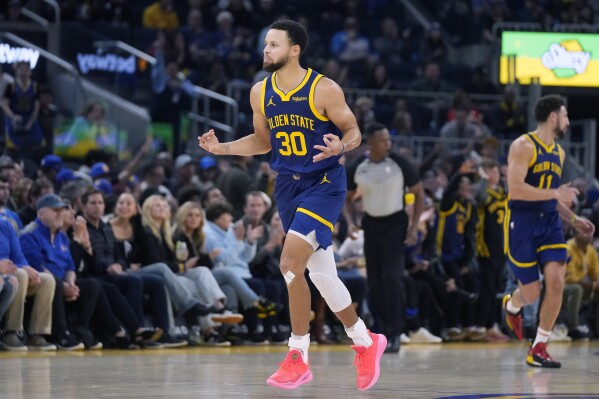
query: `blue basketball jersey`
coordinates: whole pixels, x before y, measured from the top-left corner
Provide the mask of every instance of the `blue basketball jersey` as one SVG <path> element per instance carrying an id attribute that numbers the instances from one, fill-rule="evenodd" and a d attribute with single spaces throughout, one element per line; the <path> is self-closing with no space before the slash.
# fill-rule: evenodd
<path id="1" fill-rule="evenodd" d="M 341 132 L 329 119 L 318 112 L 314 104 L 314 94 L 316 85 L 323 76 L 309 68 L 302 82 L 294 89 L 285 94 L 276 85 L 276 72 L 264 79 L 262 87 L 262 97 L 261 102 L 262 112 L 267 118 L 272 148 L 271 168 L 281 174 L 290 174 L 297 173 L 310 174 L 331 169 L 337 165 L 340 157 L 336 156 L 315 163 L 312 158 L 321 152 L 314 149 L 314 145 L 324 145 L 323 136 L 331 132 L 341 138 Z"/>
<path id="2" fill-rule="evenodd" d="M 528 171 L 524 181 L 529 185 L 543 189 L 555 189 L 560 186 L 563 162 L 561 154 L 561 147 L 555 142 L 549 146 L 542 142 L 534 132 L 524 135 L 533 144 L 534 154 L 528 166 Z M 535 201 L 509 200 L 508 207 L 512 210 L 552 211 L 556 209 L 557 200 Z"/>
<path id="3" fill-rule="evenodd" d="M 437 254 L 441 259 L 442 262 L 454 261 L 459 260 L 464 256 L 465 238 L 465 234 L 466 226 L 470 220 L 472 215 L 472 205 L 468 202 L 464 204 L 456 200 L 450 210 L 444 211 L 439 210 L 437 216 L 435 223 L 436 227 L 436 242 Z"/>

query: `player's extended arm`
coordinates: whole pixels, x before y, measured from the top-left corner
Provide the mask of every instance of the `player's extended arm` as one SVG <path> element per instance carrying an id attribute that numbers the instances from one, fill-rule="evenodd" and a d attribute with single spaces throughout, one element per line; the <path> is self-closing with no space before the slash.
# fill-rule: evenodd
<path id="1" fill-rule="evenodd" d="M 253 120 L 254 132 L 240 139 L 230 142 L 220 143 L 213 130 L 208 131 L 198 138 L 200 147 L 216 155 L 238 155 L 247 156 L 259 154 L 265 154 L 271 150 L 270 135 L 270 131 L 267 124 L 267 120 L 265 116 L 262 112 L 261 95 L 261 89 L 263 82 L 258 82 L 252 88 L 250 94 L 250 100 L 253 113 Z"/>
<path id="2" fill-rule="evenodd" d="M 323 152 L 314 157 L 315 162 L 353 150 L 361 144 L 361 134 L 355 116 L 345 101 L 345 97 L 343 91 L 339 85 L 333 81 L 327 78 L 322 78 L 317 84 L 314 99 L 315 105 L 322 115 L 326 116 L 342 131 L 342 138 L 340 141 L 335 135 L 325 135 L 325 146 L 315 146 L 315 148 Z"/>
<path id="3" fill-rule="evenodd" d="M 508 159 L 508 169 L 507 174 L 508 188 L 510 199 L 528 201 L 541 201 L 557 199 L 558 201 L 568 202 L 572 200 L 574 196 L 578 194 L 578 190 L 574 188 L 570 187 L 569 183 L 563 185 L 556 189 L 543 189 L 534 187 L 524 182 L 528 169 L 528 165 L 534 154 L 534 147 L 524 136 L 515 140 L 510 147 Z"/>

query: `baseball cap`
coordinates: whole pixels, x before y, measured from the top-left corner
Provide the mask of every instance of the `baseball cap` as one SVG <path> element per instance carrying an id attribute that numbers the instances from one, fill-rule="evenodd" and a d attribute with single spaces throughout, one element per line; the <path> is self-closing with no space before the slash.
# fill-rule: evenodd
<path id="1" fill-rule="evenodd" d="M 53 154 L 49 154 L 49 155 L 44 156 L 41 161 L 41 168 L 46 169 L 53 169 L 58 171 L 58 170 L 62 168 L 63 164 L 62 158 L 58 156 Z"/>
<path id="2" fill-rule="evenodd" d="M 66 205 L 58 195 L 54 194 L 46 194 L 37 200 L 36 205 L 36 211 L 46 207 L 51 208 L 64 208 L 68 206 Z"/>
<path id="3" fill-rule="evenodd" d="M 91 167 L 90 174 L 94 179 L 107 174 L 111 171 L 109 167 L 106 163 L 102 162 L 97 162 L 99 163 L 96 163 Z"/>
<path id="4" fill-rule="evenodd" d="M 205 156 L 200 159 L 199 165 L 201 170 L 209 169 L 215 167 L 217 167 L 217 162 L 215 158 L 210 156 Z"/>
<path id="5" fill-rule="evenodd" d="M 101 191 L 105 194 L 110 194 L 114 191 L 113 190 L 111 183 L 106 179 L 97 179 L 94 183 L 93 187 Z"/>
<path id="6" fill-rule="evenodd" d="M 193 163 L 193 160 L 191 156 L 187 154 L 182 154 L 177 157 L 175 161 L 175 169 L 179 169 L 191 163 Z"/>
<path id="7" fill-rule="evenodd" d="M 79 178 L 80 177 L 76 176 L 72 170 L 67 168 L 63 168 L 61 169 L 60 169 L 56 176 L 56 182 L 59 183 L 63 183 L 74 180 L 78 180 Z"/>

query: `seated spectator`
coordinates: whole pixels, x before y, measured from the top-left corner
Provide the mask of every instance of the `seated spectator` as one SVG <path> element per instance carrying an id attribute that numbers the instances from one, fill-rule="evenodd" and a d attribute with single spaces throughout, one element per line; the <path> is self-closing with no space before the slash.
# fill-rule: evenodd
<path id="1" fill-rule="evenodd" d="M 40 162 L 40 167 L 37 172 L 38 177 L 44 177 L 48 178 L 52 182 L 54 182 L 57 174 L 63 167 L 63 163 L 62 158 L 54 154 L 50 154 L 43 157 Z"/>
<path id="2" fill-rule="evenodd" d="M 421 48 L 420 55 L 421 60 L 425 62 L 431 62 L 442 63 L 445 61 L 447 54 L 447 44 L 440 24 L 436 22 L 430 25 L 430 27 L 425 37 Z"/>
<path id="3" fill-rule="evenodd" d="M 190 186 L 194 186 L 201 189 L 201 184 L 198 177 L 196 175 L 196 163 L 190 155 L 182 154 L 177 157 L 175 161 L 175 174 L 169 180 L 167 186 L 172 193 L 178 196 L 181 189 L 186 188 Z"/>
<path id="4" fill-rule="evenodd" d="M 153 3 L 144 9 L 143 14 L 143 26 L 150 29 L 173 30 L 179 28 L 179 20 L 176 12 L 173 7 L 173 0 L 158 0 Z"/>
<path id="5" fill-rule="evenodd" d="M 232 214 L 235 220 L 240 219 L 243 215 L 243 207 L 245 203 L 245 197 L 248 192 L 256 188 L 257 183 L 249 171 L 253 156 L 231 156 L 231 168 L 218 176 L 217 185 L 220 189 L 227 200 L 232 206 L 233 210 Z"/>
<path id="6" fill-rule="evenodd" d="M 0 219 L 0 259 L 4 262 L 8 261 L 17 267 L 15 275 L 18 281 L 16 294 L 7 311 L 4 326 L 5 333 L 2 337 L 2 343 L 4 348 L 11 351 L 22 351 L 27 349 L 45 351 L 57 350 L 56 345 L 48 343 L 45 337 L 51 335 L 52 329 L 52 304 L 55 287 L 55 281 L 52 275 L 46 272 L 39 273 L 33 267 L 29 266 L 22 252 L 15 230 L 9 222 Z M 23 326 L 26 299 L 34 296 L 29 327 L 27 331 L 28 336 L 25 347 L 20 337 L 24 331 Z"/>
<path id="7" fill-rule="evenodd" d="M 365 131 L 366 127 L 370 124 L 374 122 L 376 118 L 374 110 L 374 102 L 370 97 L 363 96 L 356 99 L 353 106 L 353 110 L 356 120 L 361 131 Z"/>
<path id="8" fill-rule="evenodd" d="M 360 34 L 357 19 L 352 17 L 350 17 L 345 20 L 345 25 L 344 30 L 336 33 L 332 38 L 330 44 L 330 49 L 333 56 L 343 62 L 360 62 L 365 61 L 370 54 L 370 44 L 368 38 Z"/>
<path id="9" fill-rule="evenodd" d="M 63 218 L 62 213 L 66 206 L 56 194 L 49 194 L 40 198 L 36 205 L 38 217 L 23 233 L 19 239 L 25 256 L 29 263 L 39 272 L 49 272 L 55 277 L 55 289 L 52 314 L 53 318 L 53 333 L 57 347 L 62 350 L 76 350 L 84 348 L 84 344 L 71 334 L 67 327 L 73 327 L 83 331 L 88 331 L 91 318 L 99 295 L 100 285 L 97 281 L 86 278 L 76 278 L 75 267 L 69 248 L 69 241 L 67 236 L 61 229 L 63 225 Z M 91 339 L 87 343 L 87 349 L 98 349 L 102 347 L 98 342 Z M 67 306 L 73 315 L 71 325 L 67 325 Z"/>
<path id="10" fill-rule="evenodd" d="M 479 292 L 479 277 L 473 265 L 475 246 L 475 232 L 476 218 L 473 212 L 473 191 L 470 179 L 474 171 L 470 162 L 464 162 L 460 170 L 453 175 L 443 195 L 436 221 L 437 233 L 437 253 L 445 274 L 455 281 L 455 285 L 460 289 L 472 293 Z M 452 311 L 446 321 L 450 340 L 457 341 L 466 338 L 475 341 L 484 340 L 487 336 L 485 327 L 476 327 L 475 320 L 475 303 L 478 298 L 478 294 L 467 302 L 457 302 L 452 305 Z"/>
<path id="11" fill-rule="evenodd" d="M 259 295 L 268 298 L 271 302 L 266 303 L 262 298 L 258 305 L 265 308 L 269 315 L 274 316 L 282 309 L 282 305 L 278 302 L 276 296 L 281 294 L 275 286 L 268 283 L 263 279 L 256 278 L 250 273 L 249 262 L 254 258 L 257 249 L 256 234 L 251 226 L 246 229 L 242 220 L 233 226 L 232 208 L 227 202 L 211 204 L 206 210 L 206 218 L 208 222 L 205 230 L 206 234 L 206 250 L 209 254 L 216 249 L 221 249 L 220 253 L 215 257 L 213 261 L 217 267 L 224 267 L 232 269 L 238 276 L 245 280 L 250 287 Z"/>
<path id="12" fill-rule="evenodd" d="M 149 188 L 156 188 L 160 194 L 165 196 L 170 203 L 175 203 L 175 199 L 171 192 L 164 184 L 167 178 L 166 175 L 166 169 L 164 166 L 154 162 L 148 164 L 143 168 L 142 175 L 143 177 L 139 188 L 142 193 Z"/>
<path id="13" fill-rule="evenodd" d="M 90 274 L 117 286 L 126 298 L 135 313 L 137 319 L 141 324 L 145 318 L 143 308 L 143 292 L 149 294 L 151 313 L 156 324 L 165 334 L 158 340 L 163 347 L 178 347 L 183 346 L 187 343 L 175 339 L 169 335 L 170 326 L 168 318 L 168 307 L 164 280 L 157 276 L 150 276 L 144 279 L 139 275 L 133 275 L 126 272 L 129 266 L 120 248 L 111 226 L 102 221 L 105 209 L 104 197 L 103 193 L 96 189 L 90 189 L 82 195 L 83 215 L 86 220 L 91 246 L 91 256 L 88 269 Z"/>
<path id="14" fill-rule="evenodd" d="M 506 87 L 504 93 L 502 101 L 491 110 L 491 122 L 494 129 L 501 137 L 510 138 L 514 138 L 522 134 L 527 130 L 526 109 L 517 101 L 516 94 L 512 88 Z"/>
<path id="15" fill-rule="evenodd" d="M 441 129 L 440 135 L 441 139 L 438 145 L 444 149 L 448 155 L 453 156 L 461 154 L 466 155 L 478 147 L 483 138 L 487 137 L 484 131 L 468 120 L 470 110 L 466 108 L 459 108 L 455 110 L 455 119 L 446 123 Z"/>
<path id="16" fill-rule="evenodd" d="M 399 27 L 395 19 L 391 17 L 388 17 L 383 20 L 381 24 L 381 35 L 374 40 L 374 47 L 381 61 L 388 65 L 398 64 L 402 62 L 402 51 L 404 46 Z"/>
<path id="17" fill-rule="evenodd" d="M 207 155 L 200 158 L 199 165 L 199 170 L 198 174 L 204 190 L 208 189 L 210 184 L 214 185 L 220 172 L 219 168 L 218 163 L 214 157 Z"/>
<path id="18" fill-rule="evenodd" d="M 15 207 L 13 210 L 17 211 L 28 204 L 29 195 L 33 182 L 30 178 L 24 177 L 19 179 L 15 187 L 11 191 L 11 196 Z"/>
<path id="19" fill-rule="evenodd" d="M 18 234 L 23 227 L 22 223 L 17 213 L 7 207 L 9 201 L 12 201 L 10 194 L 9 183 L 6 177 L 0 175 L 0 219 L 3 219 L 11 223 L 13 227 Z"/>
<path id="20" fill-rule="evenodd" d="M 7 310 L 17 293 L 18 289 L 18 281 L 15 275 L 17 271 L 17 267 L 10 258 L 5 258 L 6 254 L 2 253 L 2 249 L 0 249 L 0 315 L 0 319 L 2 319 Z M 2 340 L 0 344 L 4 349 L 11 349 L 11 345 L 4 345 Z M 0 221 L 0 232 L 3 229 L 2 225 L 7 226 L 6 222 Z M 26 348 L 22 345 L 18 345 L 12 348 L 13 350 L 19 348 Z M 0 233 L 0 238 L 5 239 L 4 234 Z"/>
<path id="21" fill-rule="evenodd" d="M 326 61 L 323 71 L 323 73 L 327 78 L 331 79 L 336 82 L 340 86 L 345 88 L 348 84 L 348 80 L 347 78 L 348 70 L 347 66 L 341 66 L 339 62 L 336 59 L 332 58 Z"/>
<path id="22" fill-rule="evenodd" d="M 484 66 L 480 65 L 474 69 L 471 82 L 464 86 L 464 91 L 469 94 L 486 94 L 490 95 L 497 94 L 498 92 L 497 88 L 494 84 L 490 82 L 488 69 Z"/>
<path id="23" fill-rule="evenodd" d="M 415 135 L 413 127 L 413 119 L 411 114 L 408 108 L 408 104 L 406 99 L 401 98 L 396 101 L 395 108 L 395 113 L 393 117 L 392 127 L 394 128 L 391 132 L 393 135 L 406 137 L 410 137 Z"/>
<path id="24" fill-rule="evenodd" d="M 54 193 L 54 186 L 51 181 L 44 177 L 40 177 L 33 182 L 28 198 L 27 202 L 18 212 L 19 217 L 24 225 L 27 225 L 33 221 L 34 221 L 37 216 L 36 205 L 38 199 L 47 194 Z"/>
<path id="25" fill-rule="evenodd" d="M 133 310 L 117 286 L 101 279 L 94 279 L 101 285 L 96 306 L 92 318 L 92 323 L 95 331 L 104 343 L 110 348 L 133 349 L 138 349 L 140 344 L 146 348 L 161 347 L 155 341 L 161 337 L 164 332 L 160 329 L 142 327 Z M 75 217 L 75 210 L 68 203 L 68 208 L 63 211 L 63 230 L 69 238 L 71 255 L 74 262 L 78 266 L 76 272 L 78 277 L 84 277 L 89 276 L 86 260 L 90 258 L 93 252 L 85 219 L 81 216 Z M 65 203 L 69 201 L 62 199 Z"/>
<path id="26" fill-rule="evenodd" d="M 175 232 L 174 237 L 180 237 L 185 236 L 191 242 L 190 255 L 198 257 L 197 264 L 205 265 L 211 268 L 212 273 L 218 283 L 223 289 L 223 291 L 232 291 L 235 295 L 231 295 L 238 299 L 243 309 L 248 309 L 254 307 L 258 308 L 264 318 L 267 316 L 260 304 L 265 302 L 249 287 L 245 281 L 229 268 L 221 267 L 214 267 L 213 260 L 223 251 L 218 247 L 208 254 L 206 251 L 204 225 L 204 218 L 202 210 L 199 204 L 189 202 L 183 204 L 177 212 L 176 216 L 177 226 Z M 226 305 L 232 309 L 237 309 L 237 303 L 232 304 L 229 300 Z"/>
<path id="27" fill-rule="evenodd" d="M 163 282 L 176 308 L 190 326 L 197 325 L 198 318 L 206 316 L 216 310 L 210 306 L 204 306 L 194 297 L 194 293 L 189 290 L 173 272 L 173 270 L 179 271 L 181 263 L 175 256 L 170 229 L 170 212 L 165 198 L 159 195 L 152 195 L 144 201 L 145 212 L 138 213 L 136 203 L 130 194 L 122 194 L 117 201 L 115 218 L 110 223 L 114 236 L 120 241 L 125 253 L 131 261 L 129 272 L 140 276 L 144 282 L 153 280 L 157 278 Z M 149 214 L 151 210 L 156 214 L 152 218 Z M 159 224 L 153 220 L 161 216 Z M 151 206 L 160 201 L 159 206 Z M 168 218 L 162 219 L 167 214 Z M 214 281 L 214 285 L 219 286 Z M 172 246 L 168 244 L 169 240 Z"/>
<path id="28" fill-rule="evenodd" d="M 579 324 L 579 315 L 582 302 L 591 301 L 595 309 L 595 322 L 593 333 L 595 337 L 599 336 L 599 257 L 596 249 L 591 245 L 592 237 L 585 236 L 575 230 L 574 237 L 567 242 L 570 260 L 566 267 L 566 286 L 564 290 L 564 306 L 566 306 L 569 335 L 574 339 L 588 337 Z"/>
<path id="29" fill-rule="evenodd" d="M 429 62 L 425 65 L 422 78 L 416 80 L 413 84 L 412 89 L 416 91 L 433 92 L 447 92 L 451 91 L 449 84 L 444 81 L 440 79 L 440 69 L 438 63 L 434 62 Z"/>

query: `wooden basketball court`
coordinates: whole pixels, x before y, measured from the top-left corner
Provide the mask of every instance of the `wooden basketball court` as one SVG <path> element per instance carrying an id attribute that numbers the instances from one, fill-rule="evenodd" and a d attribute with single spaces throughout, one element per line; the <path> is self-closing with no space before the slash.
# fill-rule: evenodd
<path id="1" fill-rule="evenodd" d="M 294 391 L 285 391 L 266 386 L 265 381 L 284 357 L 287 347 L 271 347 L 191 348 L 176 350 L 117 351 L 37 353 L 0 353 L 0 398 L 20 399 L 121 398 L 330 398 L 399 398 L 403 399 L 450 398 L 511 398 L 515 399 L 550 398 L 599 398 L 599 341 L 576 343 L 555 343 L 550 345 L 550 353 L 564 364 L 561 369 L 537 369 L 528 367 L 524 362 L 526 345 L 518 343 L 500 343 L 424 345 L 404 345 L 399 355 L 384 355 L 382 362 L 382 371 L 378 384 L 369 391 L 361 392 L 356 389 L 353 353 L 348 346 L 312 346 L 310 354 L 314 381 Z"/>

